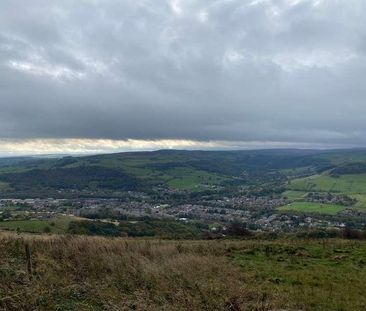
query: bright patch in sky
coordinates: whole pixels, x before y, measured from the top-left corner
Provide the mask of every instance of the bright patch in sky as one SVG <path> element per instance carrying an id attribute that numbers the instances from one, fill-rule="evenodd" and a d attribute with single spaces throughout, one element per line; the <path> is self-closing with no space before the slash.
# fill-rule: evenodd
<path id="1" fill-rule="evenodd" d="M 339 145 L 321 145 L 292 143 L 274 142 L 262 142 L 254 141 L 250 142 L 230 141 L 203 141 L 181 140 L 132 140 L 86 139 L 40 139 L 18 140 L 3 140 L 0 140 L 0 156 L 27 155 L 75 154 L 77 155 L 136 151 L 148 151 L 164 149 L 204 150 L 221 150 L 254 149 L 281 148 L 339 148 Z"/>

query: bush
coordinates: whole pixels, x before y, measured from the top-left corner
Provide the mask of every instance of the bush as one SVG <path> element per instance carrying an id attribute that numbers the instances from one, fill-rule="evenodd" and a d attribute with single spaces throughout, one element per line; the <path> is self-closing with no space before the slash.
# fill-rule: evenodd
<path id="1" fill-rule="evenodd" d="M 237 222 L 235 223 L 233 223 L 227 226 L 227 228 L 225 231 L 226 234 L 232 236 L 250 236 L 252 235 L 251 231 L 248 230 L 246 224 Z"/>
<path id="2" fill-rule="evenodd" d="M 114 236 L 118 236 L 122 235 L 120 230 L 115 224 L 106 222 L 96 221 L 74 221 L 69 223 L 68 233 L 79 234 L 93 235 Z"/>

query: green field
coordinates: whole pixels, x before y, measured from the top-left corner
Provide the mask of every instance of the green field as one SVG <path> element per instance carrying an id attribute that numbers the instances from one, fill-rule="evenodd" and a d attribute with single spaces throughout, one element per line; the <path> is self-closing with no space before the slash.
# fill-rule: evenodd
<path id="1" fill-rule="evenodd" d="M 338 192 L 348 194 L 366 194 L 366 174 L 362 174 L 342 175 L 338 177 L 332 177 L 326 174 L 316 175 L 305 178 L 293 180 L 288 187 L 289 190 L 303 191 L 332 192 Z"/>
<path id="2" fill-rule="evenodd" d="M 52 219 L 46 220 L 24 220 L 4 221 L 0 222 L 0 229 L 17 230 L 21 232 L 40 233 L 44 232 L 45 228 L 48 227 L 51 233 L 63 233 L 67 232 L 68 226 L 71 221 L 80 219 L 76 217 L 63 216 L 59 216 Z"/>
<path id="3" fill-rule="evenodd" d="M 356 204 L 353 206 L 357 209 L 361 210 L 365 210 L 366 208 L 366 195 L 362 195 L 356 194 L 358 195 L 351 195 L 351 197 L 357 200 Z"/>
<path id="4" fill-rule="evenodd" d="M 307 193 L 306 191 L 300 191 L 288 190 L 284 192 L 283 191 L 282 196 L 285 197 L 290 200 L 303 200 Z"/>
<path id="5" fill-rule="evenodd" d="M 324 204 L 308 202 L 293 202 L 289 204 L 278 208 L 279 211 L 292 211 L 304 213 L 319 213 L 323 214 L 334 215 L 341 211 L 345 209 L 346 207 L 338 205 L 332 204 Z"/>
<path id="6" fill-rule="evenodd" d="M 259 292 L 265 292 L 289 298 L 288 302 L 281 301 L 282 308 L 275 309 L 278 310 L 366 310 L 366 298 L 356 297 L 362 293 L 361 288 L 365 288 L 366 267 L 364 258 L 365 244 L 354 243 L 352 247 L 352 242 L 337 244 L 329 241 L 323 246 L 318 243 L 297 241 L 292 244 L 270 243 L 259 244 L 256 250 L 250 251 L 238 251 L 233 254 L 234 262 L 238 263 L 244 271 L 253 277 L 252 287 L 260 288 Z"/>
<path id="7" fill-rule="evenodd" d="M 1 182 L 0 183 L 0 192 L 2 191 L 6 191 L 10 189 L 10 187 L 7 183 Z"/>
<path id="8" fill-rule="evenodd" d="M 341 175 L 338 177 L 333 177 L 326 173 L 319 175 L 314 175 L 309 177 L 293 180 L 287 187 L 288 190 L 283 193 L 283 195 L 294 201 L 301 201 L 303 196 L 305 196 L 307 192 L 325 192 L 346 194 L 357 200 L 357 203 L 353 206 L 358 209 L 366 209 L 366 174 Z"/>
<path id="9" fill-rule="evenodd" d="M 172 188 L 181 189 L 188 189 L 190 190 L 201 189 L 209 185 L 216 185 L 220 183 L 226 179 L 216 174 L 211 174 L 206 172 L 187 168 L 176 168 L 167 171 L 168 175 L 173 177 L 172 179 L 168 180 L 167 184 Z"/>

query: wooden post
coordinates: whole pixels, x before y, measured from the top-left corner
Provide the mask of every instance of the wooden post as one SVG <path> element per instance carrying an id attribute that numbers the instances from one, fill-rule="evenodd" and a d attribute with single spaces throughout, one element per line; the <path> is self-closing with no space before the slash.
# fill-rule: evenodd
<path id="1" fill-rule="evenodd" d="M 33 271 L 32 265 L 31 250 L 28 243 L 25 244 L 25 249 L 27 265 L 27 269 L 30 281 L 32 279 Z"/>

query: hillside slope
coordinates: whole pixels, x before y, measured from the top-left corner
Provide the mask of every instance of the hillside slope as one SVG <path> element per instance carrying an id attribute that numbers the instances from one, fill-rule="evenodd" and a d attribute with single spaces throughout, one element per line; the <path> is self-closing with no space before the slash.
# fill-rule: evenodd
<path id="1" fill-rule="evenodd" d="M 365 310 L 366 246 L 365 242 L 335 240 L 321 241 L 314 240 L 236 241 L 227 240 L 217 241 L 176 241 L 121 239 L 109 239 L 97 237 L 43 236 L 22 236 L 0 233 L 0 309 L 9 311 L 22 310 L 171 310 L 355 310 Z M 28 261 L 25 250 L 26 244 L 31 251 Z"/>
<path id="2" fill-rule="evenodd" d="M 256 185 L 272 184 L 276 186 L 283 184 L 289 179 L 314 175 L 329 170 L 337 172 L 347 169 L 347 165 L 351 165 L 351 169 L 359 168 L 364 169 L 359 163 L 366 163 L 366 152 L 362 150 L 337 150 L 329 151 L 309 150 L 282 149 L 278 150 L 228 151 L 190 151 L 164 150 L 152 152 L 144 152 L 124 153 L 79 157 L 65 157 L 57 159 L 49 159 L 21 158 L 0 160 L 0 195 L 23 193 L 25 197 L 34 194 L 55 196 L 59 190 L 72 191 L 80 191 L 84 190 L 93 191 L 150 191 L 155 187 L 177 190 L 202 191 L 224 186 L 241 185 Z"/>
<path id="3" fill-rule="evenodd" d="M 69 189 L 80 190 L 84 189 L 133 190 L 149 190 L 156 185 L 175 189 L 202 190 L 227 183 L 237 182 L 242 183 L 270 182 L 284 180 L 287 171 L 297 170 L 303 174 L 311 174 L 329 166 L 329 160 L 318 157 L 319 151 L 285 150 L 237 151 L 187 151 L 163 150 L 161 151 L 112 154 L 83 157 L 66 157 L 59 159 L 30 159 L 18 160 L 14 162 L 9 161 L 0 162 L 0 182 L 16 191 L 23 191 L 51 189 Z"/>

